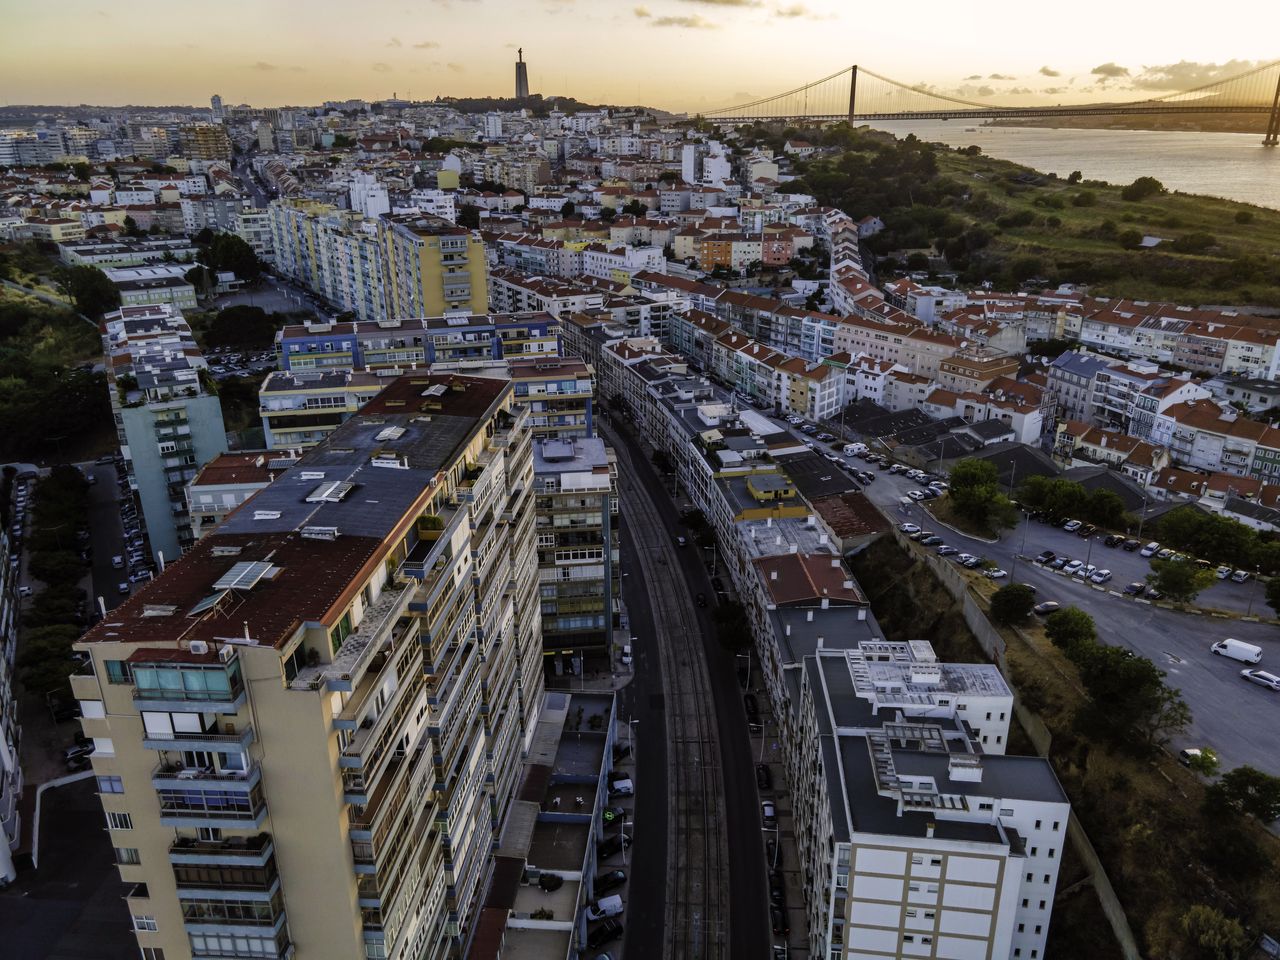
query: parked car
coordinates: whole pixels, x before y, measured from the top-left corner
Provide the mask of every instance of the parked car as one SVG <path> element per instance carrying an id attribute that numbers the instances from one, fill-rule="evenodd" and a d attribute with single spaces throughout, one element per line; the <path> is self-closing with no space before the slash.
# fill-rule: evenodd
<path id="1" fill-rule="evenodd" d="M 750 693 L 746 693 L 743 697 L 744 708 L 749 723 L 755 724 L 759 723 L 759 711 L 757 701 L 754 695 Z"/>
<path id="2" fill-rule="evenodd" d="M 1066 556 L 1058 556 L 1048 564 L 1052 569 L 1059 570 L 1064 569 L 1066 565 L 1070 563 L 1071 559 Z"/>
<path id="3" fill-rule="evenodd" d="M 20 585 L 18 588 L 18 595 L 23 598 L 28 598 L 32 596 L 34 591 L 29 585 Z"/>
<path id="4" fill-rule="evenodd" d="M 1091 537 L 1097 530 L 1096 526 L 1089 524 L 1084 524 L 1075 531 L 1077 535 L 1083 538 Z"/>
<path id="5" fill-rule="evenodd" d="M 1231 658 L 1243 663 L 1258 663 L 1262 656 L 1262 648 L 1256 645 L 1248 643 L 1232 638 L 1227 638 L 1211 645 L 1210 650 L 1214 654 Z"/>
<path id="6" fill-rule="evenodd" d="M 1231 578 L 1232 581 L 1238 583 L 1244 583 L 1251 579 L 1251 574 L 1244 570 L 1237 570 L 1232 573 Z"/>
<path id="7" fill-rule="evenodd" d="M 912 523 L 904 523 L 899 526 L 900 531 L 909 534 L 911 534 L 919 532 L 921 528 L 917 525 Z"/>
<path id="8" fill-rule="evenodd" d="M 1125 539 L 1120 547 L 1127 552 L 1133 552 L 1139 549 L 1140 545 L 1140 541 L 1133 539 Z"/>
<path id="9" fill-rule="evenodd" d="M 1216 568 L 1215 573 L 1219 580 L 1225 580 L 1232 576 L 1233 571 L 1232 568 L 1226 565 L 1222 565 Z"/>
<path id="10" fill-rule="evenodd" d="M 756 776 L 758 788 L 764 790 L 772 789 L 772 775 L 771 770 L 767 764 L 760 763 L 756 765 Z"/>
<path id="11" fill-rule="evenodd" d="M 92 763 L 90 754 L 85 754 L 66 760 L 65 765 L 68 773 L 76 773 L 88 769 Z"/>
<path id="12" fill-rule="evenodd" d="M 628 778 L 623 778 L 614 781 L 610 784 L 609 793 L 609 798 L 625 797 L 634 795 L 634 783 L 632 779 Z"/>
<path id="13" fill-rule="evenodd" d="M 970 559 L 962 562 L 962 565 L 969 569 L 975 569 L 985 562 L 983 558 L 979 557 L 971 557 Z"/>
<path id="14" fill-rule="evenodd" d="M 1142 582 L 1136 581 L 1130 583 L 1124 588 L 1123 593 L 1127 595 L 1138 597 L 1142 597 L 1146 591 L 1146 585 Z"/>
<path id="15" fill-rule="evenodd" d="M 1051 562 L 1055 559 L 1056 555 L 1054 552 L 1048 550 L 1044 550 L 1035 558 L 1035 562 L 1042 564 L 1046 564 Z"/>
<path id="16" fill-rule="evenodd" d="M 1044 601 L 1034 606 L 1033 610 L 1037 615 L 1046 616 L 1060 609 L 1061 605 L 1055 601 Z"/>
<path id="17" fill-rule="evenodd" d="M 944 544 L 937 548 L 938 556 L 950 556 L 958 554 L 960 551 L 956 547 Z"/>
<path id="18" fill-rule="evenodd" d="M 1007 571 L 999 568 L 993 568 L 983 571 L 983 576 L 993 580 L 1004 578 L 1008 576 Z"/>
<path id="19" fill-rule="evenodd" d="M 774 935 L 779 936 L 784 936 L 789 934 L 789 923 L 787 918 L 786 911 L 775 906 L 770 908 L 771 926 Z"/>
<path id="20" fill-rule="evenodd" d="M 594 890 L 597 896 L 619 887 L 625 884 L 627 877 L 626 873 L 622 870 L 612 870 L 599 875 L 595 879 Z"/>
<path id="21" fill-rule="evenodd" d="M 122 595 L 128 595 L 131 591 L 131 584 L 127 581 L 120 581 L 117 586 L 118 593 Z"/>
<path id="22" fill-rule="evenodd" d="M 1168 560 L 1174 558 L 1174 551 L 1168 548 L 1164 548 L 1157 551 L 1155 555 L 1157 560 Z"/>
<path id="23" fill-rule="evenodd" d="M 941 538 L 935 535 L 931 535 L 924 538 L 920 541 L 923 546 L 935 546 L 943 542 Z"/>
<path id="24" fill-rule="evenodd" d="M 1157 542 L 1149 542 L 1139 551 L 1140 557 L 1149 558 L 1156 554 L 1160 549 L 1160 544 Z"/>
<path id="25" fill-rule="evenodd" d="M 80 757 L 86 757 L 92 754 L 95 750 L 95 745 L 92 740 L 82 742 L 78 742 L 64 749 L 62 756 L 63 762 L 69 762 L 74 759 Z"/>
<path id="26" fill-rule="evenodd" d="M 1062 525 L 1062 528 L 1067 532 L 1071 532 L 1073 533 L 1080 529 L 1083 525 L 1081 521 L 1071 519 Z"/>
<path id="27" fill-rule="evenodd" d="M 962 564 L 968 563 L 969 561 L 979 559 L 972 554 L 964 553 L 958 553 L 954 556 L 956 561 Z"/>
<path id="28" fill-rule="evenodd" d="M 1111 534 L 1106 537 L 1103 542 L 1105 546 L 1112 548 L 1118 547 L 1123 543 L 1125 539 L 1123 536 L 1116 534 Z"/>
<path id="29" fill-rule="evenodd" d="M 908 497 L 917 502 L 922 501 L 926 499 L 925 494 L 919 490 L 911 490 L 906 493 Z"/>
<path id="30" fill-rule="evenodd" d="M 1084 566 L 1084 562 L 1080 560 L 1072 560 L 1065 565 L 1062 569 L 1068 574 L 1073 575 L 1081 571 Z"/>
<path id="31" fill-rule="evenodd" d="M 587 920 L 592 922 L 619 916 L 623 913 L 623 903 L 621 897 L 617 895 L 613 895 L 600 898 L 587 904 L 586 911 Z"/>
<path id="32" fill-rule="evenodd" d="M 1093 573 L 1090 579 L 1093 584 L 1104 584 L 1112 579 L 1112 572 L 1106 569 L 1099 569 Z"/>
<path id="33" fill-rule="evenodd" d="M 632 838 L 630 834 L 609 834 L 597 844 L 598 859 L 605 859 L 622 851 L 624 847 L 629 849 L 632 844 Z"/>
<path id="34" fill-rule="evenodd" d="M 764 827 L 771 829 L 776 828 L 777 824 L 776 808 L 773 802 L 765 800 L 761 804 L 761 808 L 762 820 Z"/>
<path id="35" fill-rule="evenodd" d="M 1155 601 L 1162 599 L 1163 595 L 1160 591 L 1153 587 L 1147 587 L 1146 592 L 1146 598 Z"/>
<path id="36" fill-rule="evenodd" d="M 1258 670 L 1246 670 L 1241 671 L 1240 675 L 1245 679 L 1251 682 L 1265 687 L 1275 692 L 1280 692 L 1280 676 L 1266 671 Z"/>
<path id="37" fill-rule="evenodd" d="M 623 926 L 617 919 L 609 918 L 604 921 L 588 935 L 587 941 L 589 949 L 597 949 L 622 936 L 624 930 Z"/>

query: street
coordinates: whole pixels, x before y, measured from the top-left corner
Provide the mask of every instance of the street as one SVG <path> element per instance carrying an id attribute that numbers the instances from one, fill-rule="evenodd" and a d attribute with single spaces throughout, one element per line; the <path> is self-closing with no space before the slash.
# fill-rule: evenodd
<path id="1" fill-rule="evenodd" d="M 112 557 L 124 555 L 123 531 L 117 482 L 118 475 L 114 464 L 87 463 L 82 465 L 83 470 L 97 481 L 89 489 L 89 522 L 91 551 L 92 593 L 89 599 L 96 615 L 98 598 L 102 598 L 107 609 L 111 609 L 126 598 L 118 592 L 118 584 L 128 579 L 128 570 L 113 568 Z"/>
<path id="2" fill-rule="evenodd" d="M 636 496 L 632 483 L 641 485 L 647 498 L 658 507 L 658 537 L 666 563 L 679 572 L 684 588 L 681 603 L 693 611 L 706 661 L 706 679 L 711 690 L 714 726 L 719 745 L 721 795 L 715 799 L 723 803 L 724 830 L 727 835 L 727 859 L 728 915 L 700 921 L 715 923 L 728 945 L 728 956 L 736 958 L 767 958 L 771 938 L 768 926 L 767 889 L 752 754 L 734 656 L 714 639 L 709 608 L 693 608 L 690 594 L 696 590 L 715 597 L 706 568 L 697 550 L 675 548 L 675 536 L 688 534 L 680 524 L 668 491 L 643 449 L 624 424 L 603 434 L 619 453 L 621 463 L 631 468 L 619 472 L 625 510 L 634 539 L 641 523 L 630 501 Z M 628 598 L 634 629 L 639 629 L 635 617 L 642 602 Z M 677 816 L 670 789 L 665 798 L 671 817 Z M 686 740 L 688 731 L 674 731 L 678 739 Z M 648 740 L 640 740 L 642 758 Z M 640 650 L 645 651 L 645 638 L 641 635 Z M 640 568 L 631 567 L 633 581 Z M 681 637 L 690 637 L 687 627 Z"/>

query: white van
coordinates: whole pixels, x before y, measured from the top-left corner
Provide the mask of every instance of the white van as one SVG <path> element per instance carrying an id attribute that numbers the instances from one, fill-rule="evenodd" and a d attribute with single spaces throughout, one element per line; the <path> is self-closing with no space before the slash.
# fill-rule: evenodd
<path id="1" fill-rule="evenodd" d="M 610 917 L 620 916 L 623 912 L 623 902 L 619 894 L 603 897 L 589 903 L 586 908 L 587 920 L 596 921 Z"/>
<path id="2" fill-rule="evenodd" d="M 1210 649 L 1213 653 L 1231 658 L 1243 663 L 1253 664 L 1260 661 L 1262 654 L 1261 647 L 1231 638 L 1227 638 L 1211 645 Z"/>
<path id="3" fill-rule="evenodd" d="M 633 662 L 632 648 L 631 644 L 624 644 L 622 649 L 621 662 L 625 665 L 629 665 Z"/>
<path id="4" fill-rule="evenodd" d="M 843 452 L 845 456 L 856 456 L 867 452 L 868 448 L 866 443 L 856 443 L 846 444 L 843 448 Z"/>

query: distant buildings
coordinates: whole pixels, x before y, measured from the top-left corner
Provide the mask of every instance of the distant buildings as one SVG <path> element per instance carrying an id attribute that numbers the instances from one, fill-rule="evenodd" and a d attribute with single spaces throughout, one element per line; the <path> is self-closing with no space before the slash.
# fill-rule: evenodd
<path id="1" fill-rule="evenodd" d="M 103 337 L 111 405 L 129 482 L 139 500 L 152 554 L 170 562 L 195 541 L 185 489 L 200 467 L 228 449 L 219 397 L 207 391 L 201 376 L 207 366 L 181 313 L 166 305 L 125 306 L 104 318 Z"/>

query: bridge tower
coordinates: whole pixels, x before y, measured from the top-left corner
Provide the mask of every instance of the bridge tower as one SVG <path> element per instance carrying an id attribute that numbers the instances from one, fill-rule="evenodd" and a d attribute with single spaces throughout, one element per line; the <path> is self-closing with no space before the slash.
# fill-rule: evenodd
<path id="1" fill-rule="evenodd" d="M 858 75 L 858 66 L 854 64 L 851 68 L 850 88 L 848 114 L 848 121 L 852 127 L 855 115 L 857 79 Z M 1280 96 L 1280 87 L 1278 87 L 1278 96 Z"/>
<path id="2" fill-rule="evenodd" d="M 1275 146 L 1280 145 L 1280 76 L 1278 76 L 1276 89 L 1271 110 L 1267 131 L 1263 142 L 1264 146 Z"/>

